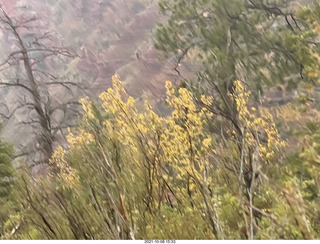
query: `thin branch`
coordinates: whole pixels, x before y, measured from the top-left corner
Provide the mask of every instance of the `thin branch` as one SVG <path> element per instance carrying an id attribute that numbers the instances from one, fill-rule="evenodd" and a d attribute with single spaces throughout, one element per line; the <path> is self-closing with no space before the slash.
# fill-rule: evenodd
<path id="1" fill-rule="evenodd" d="M 28 87 L 20 83 L 14 83 L 4 82 L 0 82 L 0 87 L 1 89 L 1 85 L 8 87 L 12 86 L 17 87 L 21 87 L 26 90 L 32 94 L 33 94 L 33 91 Z"/>
<path id="2" fill-rule="evenodd" d="M 65 82 L 61 81 L 53 81 L 51 82 L 46 82 L 43 84 L 50 85 L 60 85 L 65 87 L 69 90 L 72 90 L 66 85 L 70 85 L 75 86 L 83 90 L 84 88 L 78 84 L 74 82 L 70 82 L 66 81 Z"/>

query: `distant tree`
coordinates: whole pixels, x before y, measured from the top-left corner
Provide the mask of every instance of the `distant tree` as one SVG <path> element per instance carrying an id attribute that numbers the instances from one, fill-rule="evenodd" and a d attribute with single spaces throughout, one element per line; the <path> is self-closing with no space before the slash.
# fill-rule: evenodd
<path id="1" fill-rule="evenodd" d="M 74 57 L 61 43 L 58 37 L 53 33 L 48 30 L 44 20 L 37 17 L 35 13 L 27 14 L 23 14 L 14 17 L 10 17 L 2 6 L 0 9 L 0 20 L 2 27 L 3 36 L 11 41 L 4 44 L 8 45 L 9 52 L 7 58 L 0 64 L 2 80 L 0 82 L 0 88 L 15 89 L 16 102 L 14 107 L 4 102 L 2 113 L 3 118 L 9 120 L 19 112 L 23 111 L 25 115 L 21 125 L 26 128 L 32 126 L 34 133 L 31 135 L 21 135 L 21 138 L 37 136 L 32 146 L 24 150 L 21 154 L 31 155 L 30 150 L 42 154 L 36 159 L 32 156 L 33 160 L 39 162 L 47 162 L 53 151 L 53 144 L 56 139 L 57 134 L 68 127 L 73 126 L 72 119 L 75 115 L 77 103 L 76 92 L 80 87 L 78 83 L 65 79 L 50 72 L 61 70 L 61 63 L 59 67 L 58 61 L 63 57 L 73 58 Z"/>

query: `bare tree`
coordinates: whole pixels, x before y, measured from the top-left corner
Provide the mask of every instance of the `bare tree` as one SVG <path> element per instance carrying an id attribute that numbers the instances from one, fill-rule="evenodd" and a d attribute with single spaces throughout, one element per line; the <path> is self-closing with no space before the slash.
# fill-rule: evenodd
<path id="1" fill-rule="evenodd" d="M 25 13 L 16 17 L 10 17 L 1 5 L 0 8 L 0 26 L 3 38 L 7 38 L 8 52 L 7 56 L 0 64 L 0 72 L 1 76 L 0 87 L 3 90 L 15 89 L 13 93 L 15 98 L 14 107 L 3 100 L 1 116 L 8 121 L 19 112 L 23 111 L 23 119 L 19 122 L 20 126 L 32 128 L 32 135 L 21 135 L 21 139 L 31 136 L 34 137 L 33 146 L 22 146 L 22 154 L 31 155 L 35 163 L 47 163 L 54 150 L 54 143 L 57 139 L 58 134 L 63 134 L 63 131 L 68 127 L 74 126 L 74 118 L 77 112 L 78 101 L 77 97 L 81 92 L 81 86 L 77 82 L 68 80 L 68 77 L 60 77 L 53 74 L 53 69 L 55 72 L 63 70 L 62 61 L 66 58 L 75 58 L 68 49 L 63 47 L 59 38 L 56 34 L 47 30 L 48 26 L 43 19 L 37 17 L 35 13 L 28 14 L 29 16 Z"/>

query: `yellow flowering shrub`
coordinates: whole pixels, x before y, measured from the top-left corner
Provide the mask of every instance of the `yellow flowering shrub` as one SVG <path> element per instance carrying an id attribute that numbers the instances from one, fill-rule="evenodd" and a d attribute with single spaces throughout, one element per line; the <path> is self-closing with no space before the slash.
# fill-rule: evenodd
<path id="1" fill-rule="evenodd" d="M 168 116 L 163 118 L 156 113 L 146 100 L 143 112 L 138 110 L 134 99 L 127 94 L 118 76 L 112 77 L 113 86 L 99 96 L 102 102 L 102 112 L 97 112 L 94 104 L 85 98 L 80 101 L 85 112 L 83 126 L 69 133 L 67 137 L 69 149 L 57 148 L 51 160 L 59 170 L 59 176 L 66 187 L 74 189 L 75 193 L 86 199 L 92 199 L 88 207 L 94 217 L 104 223 L 101 206 L 108 210 L 105 214 L 111 218 L 120 229 L 120 233 L 126 238 L 133 236 L 137 238 L 159 238 L 164 239 L 173 238 L 190 238 L 189 234 L 195 231 L 195 225 L 191 220 L 196 219 L 197 223 L 203 230 L 199 232 L 198 237 L 222 238 L 227 233 L 235 238 L 240 238 L 241 234 L 235 231 L 230 216 L 236 214 L 246 214 L 239 198 L 235 197 L 234 193 L 238 188 L 238 184 L 226 187 L 230 180 L 238 180 L 238 173 L 227 171 L 225 167 L 232 167 L 233 162 L 239 162 L 240 154 L 236 146 L 227 138 L 230 148 L 224 148 L 216 143 L 220 140 L 209 128 L 211 123 L 217 119 L 209 110 L 215 101 L 211 96 L 201 95 L 200 100 L 206 106 L 200 106 L 191 92 L 184 88 L 174 89 L 170 81 L 166 82 L 167 95 L 166 102 L 173 112 Z M 253 109 L 248 107 L 250 93 L 246 91 L 240 82 L 235 82 L 235 92 L 232 97 L 235 102 L 241 127 L 245 134 L 246 146 L 254 148 L 258 145 L 260 157 L 270 161 L 275 155 L 276 147 L 281 147 L 282 143 L 271 116 L 267 111 Z M 267 136 L 267 142 L 261 142 L 255 136 L 262 129 Z M 108 229 L 114 238 L 118 238 L 120 234 L 114 231 L 108 223 L 102 227 Z M 114 218 L 109 216 L 113 211 L 119 218 Z M 171 228 L 182 228 L 174 232 Z M 164 226 L 159 223 L 171 222 Z M 241 229 L 246 223 L 240 223 Z M 233 130 L 233 137 L 238 133 Z"/>
<path id="2" fill-rule="evenodd" d="M 130 159 L 127 163 L 129 167 L 140 169 L 131 175 L 133 181 L 145 178 L 148 194 L 152 196 L 147 199 L 149 205 L 155 207 L 161 205 L 164 197 L 158 192 L 170 191 L 174 198 L 179 199 L 187 194 L 187 187 L 194 188 L 195 182 L 203 182 L 203 177 L 206 165 L 208 165 L 208 156 L 209 152 L 213 152 L 212 145 L 212 138 L 204 132 L 205 110 L 198 112 L 191 93 L 185 89 L 181 88 L 178 96 L 174 96 L 174 91 L 170 82 L 166 82 L 167 94 L 167 101 L 170 107 L 174 109 L 172 115 L 167 118 L 161 118 L 154 112 L 148 102 L 145 102 L 145 113 L 140 113 L 136 110 L 134 99 L 127 95 L 117 75 L 112 78 L 113 86 L 99 96 L 103 103 L 102 105 L 110 119 L 104 121 L 104 128 L 107 134 L 113 138 L 121 142 L 122 146 L 126 154 Z M 166 167 L 170 168 L 175 174 L 168 174 Z M 179 189 L 175 188 L 176 184 L 176 178 L 179 182 Z M 193 182 L 188 182 L 190 176 L 194 178 Z"/>

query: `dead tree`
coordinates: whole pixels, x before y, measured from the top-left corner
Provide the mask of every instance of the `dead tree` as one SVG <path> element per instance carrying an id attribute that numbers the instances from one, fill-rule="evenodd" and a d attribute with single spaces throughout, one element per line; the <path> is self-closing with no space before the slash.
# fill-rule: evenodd
<path id="1" fill-rule="evenodd" d="M 5 109 L 1 113 L 3 118 L 9 120 L 19 112 L 24 111 L 25 116 L 20 122 L 20 126 L 32 128 L 32 135 L 21 135 L 21 138 L 32 136 L 35 138 L 32 146 L 23 147 L 24 154 L 33 157 L 32 160 L 36 163 L 47 163 L 53 152 L 57 134 L 62 132 L 65 128 L 73 126 L 72 119 L 77 112 L 78 101 L 77 96 L 82 87 L 78 83 L 52 74 L 53 70 L 57 71 L 63 65 L 56 64 L 67 58 L 76 58 L 70 52 L 59 43 L 59 38 L 53 33 L 39 28 L 38 23 L 42 24 L 45 22 L 34 14 L 32 16 L 22 15 L 18 17 L 10 17 L 1 5 L 0 10 L 0 23 L 3 37 L 7 38 L 7 43 L 9 52 L 4 61 L 0 63 L 0 88 L 14 89 L 13 94 L 18 95 L 14 106 L 10 106 L 3 101 Z M 58 112 L 61 114 L 57 122 L 55 117 Z M 38 159 L 35 159 L 35 153 L 38 153 Z"/>

